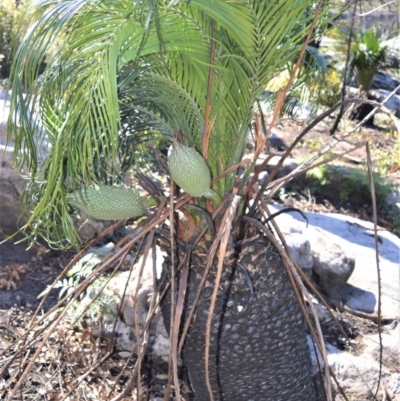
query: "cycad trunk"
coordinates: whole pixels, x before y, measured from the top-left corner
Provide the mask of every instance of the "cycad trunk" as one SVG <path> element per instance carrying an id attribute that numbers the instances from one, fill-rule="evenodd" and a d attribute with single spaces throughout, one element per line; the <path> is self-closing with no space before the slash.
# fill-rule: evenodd
<path id="1" fill-rule="evenodd" d="M 234 248 L 226 257 L 226 263 L 220 284 L 212 323 L 209 368 L 210 381 L 215 401 L 315 401 L 317 398 L 312 377 L 310 355 L 306 339 L 305 323 L 299 306 L 285 268 L 277 251 L 269 240 L 261 234 L 234 244 Z M 206 384 L 204 360 L 206 323 L 217 269 L 215 264 L 211 269 L 201 296 L 196 308 L 196 312 L 186 338 L 182 357 L 189 374 L 196 401 L 210 401 Z M 185 319 L 192 306 L 206 263 L 207 251 L 196 248 L 191 257 L 189 278 L 183 318 Z M 170 294 L 166 294 L 162 306 L 163 317 L 169 332 L 170 326 Z M 164 279 L 169 277 L 171 263 L 168 258 L 164 263 Z M 185 254 L 185 249 L 179 249 L 175 259 L 182 259 Z M 177 266 L 180 260 L 175 260 Z"/>

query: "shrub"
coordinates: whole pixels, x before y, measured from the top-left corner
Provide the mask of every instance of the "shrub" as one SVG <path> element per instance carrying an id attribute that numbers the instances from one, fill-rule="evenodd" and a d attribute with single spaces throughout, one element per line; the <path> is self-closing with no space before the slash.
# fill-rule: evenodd
<path id="1" fill-rule="evenodd" d="M 387 134 L 388 137 L 392 137 L 393 141 L 392 144 L 393 146 L 389 149 L 380 149 L 378 145 L 374 144 L 371 146 L 374 162 L 377 169 L 381 174 L 385 174 L 391 171 L 395 171 L 399 168 L 400 164 L 400 133 L 392 132 L 392 131 Z"/>
<path id="2" fill-rule="evenodd" d="M 338 197 L 342 201 L 347 201 L 355 205 L 361 206 L 364 204 L 371 205 L 372 203 L 368 174 L 366 169 L 347 168 L 325 164 L 309 171 L 306 176 L 311 193 L 315 195 L 325 197 L 332 200 Z M 384 207 L 392 188 L 390 183 L 378 172 L 373 172 L 376 199 L 378 207 Z"/>
<path id="3" fill-rule="evenodd" d="M 341 73 L 332 68 L 329 68 L 327 73 L 325 77 L 323 88 L 320 93 L 319 99 L 319 104 L 323 106 L 331 107 L 340 101 L 341 95 L 340 97 L 341 87 Z"/>

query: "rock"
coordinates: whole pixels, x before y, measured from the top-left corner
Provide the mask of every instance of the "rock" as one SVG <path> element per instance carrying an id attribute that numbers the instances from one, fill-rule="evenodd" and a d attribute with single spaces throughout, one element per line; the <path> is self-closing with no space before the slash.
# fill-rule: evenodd
<path id="1" fill-rule="evenodd" d="M 20 195 L 21 195 L 20 189 L 24 182 L 23 178 L 16 174 L 13 174 L 4 154 L 0 154 L 0 235 L 4 236 L 8 236 L 13 234 L 24 224 L 25 220 L 21 215 Z M 7 174 L 7 178 L 3 177 Z"/>
<path id="2" fill-rule="evenodd" d="M 298 163 L 294 161 L 294 160 L 290 158 L 286 158 L 283 163 L 278 172 L 275 178 L 280 178 L 290 173 L 298 167 Z M 280 156 L 273 156 L 269 161 L 267 166 L 263 169 L 269 174 L 270 174 L 276 166 L 280 160 Z M 264 160 L 269 156 L 265 155 L 260 155 L 259 159 L 257 161 L 257 166 L 261 165 Z M 254 155 L 250 154 L 246 156 L 248 157 L 252 157 Z"/>
<path id="3" fill-rule="evenodd" d="M 102 316 L 101 334 L 106 338 L 111 338 L 120 303 L 123 298 L 120 314 L 124 317 L 122 321 L 118 316 L 115 331 L 115 340 L 118 349 L 131 351 L 136 343 L 135 327 L 136 327 L 135 299 L 138 283 L 139 274 L 143 261 L 143 256 L 141 256 L 131 271 L 118 272 L 109 282 L 101 294 L 100 301 L 104 300 L 108 312 Z M 138 319 L 137 323 L 140 331 L 139 335 L 142 335 L 144 326 L 149 313 L 150 301 L 153 291 L 153 261 L 150 253 L 144 266 L 137 294 L 137 313 Z M 161 313 L 157 311 L 150 325 L 150 341 L 154 354 L 167 362 L 169 357 L 169 336 L 165 329 Z M 107 252 L 116 252 L 111 243 L 99 248 L 93 248 L 83 257 L 89 262 L 99 263 Z M 92 322 L 95 328 L 93 334 L 97 336 L 101 333 L 97 318 L 91 319 L 90 312 L 87 316 L 88 322 Z M 161 250 L 157 247 L 156 271 L 161 272 L 163 257 Z M 96 293 L 90 290 L 81 303 L 82 307 L 95 298 Z"/>
<path id="4" fill-rule="evenodd" d="M 283 177 L 295 170 L 298 166 L 297 162 L 290 158 L 286 158 L 283 163 L 274 179 Z M 266 171 L 270 174 L 276 166 L 280 160 L 280 156 L 274 156 L 270 161 L 266 167 L 265 170 Z"/>
<path id="5" fill-rule="evenodd" d="M 354 258 L 345 254 L 339 245 L 333 243 L 318 230 L 314 228 L 309 228 L 303 231 L 297 224 L 293 224 L 293 220 L 290 215 L 286 218 L 281 215 L 276 218 L 280 228 L 290 249 L 290 252 L 293 259 L 317 285 L 317 287 L 327 294 L 332 295 L 342 286 L 346 283 L 354 270 L 355 262 Z"/>
<path id="6" fill-rule="evenodd" d="M 279 135 L 278 133 L 274 132 L 272 132 L 269 136 L 267 141 L 266 148 L 270 150 L 272 149 L 279 152 L 285 151 L 288 147 L 287 145 Z M 254 138 L 255 138 L 254 132 L 253 132 L 249 130 L 247 137 L 246 146 L 250 151 L 254 151 L 255 147 L 255 142 Z"/>
<path id="7" fill-rule="evenodd" d="M 384 106 L 389 110 L 394 111 L 394 115 L 400 119 L 400 94 L 395 94 L 386 102 Z M 381 102 L 392 92 L 384 89 L 371 89 L 368 94 L 368 98 L 377 102 Z M 349 97 L 359 97 L 359 88 L 347 86 L 346 89 Z M 353 112 L 357 109 L 355 105 L 354 107 Z M 374 106 L 370 106 L 372 111 L 373 107 Z"/>
<path id="8" fill-rule="evenodd" d="M 392 187 L 392 191 L 387 198 L 386 202 L 389 207 L 393 207 L 396 212 L 397 212 L 398 220 L 400 220 L 400 187 L 399 185 L 395 185 Z"/>
<path id="9" fill-rule="evenodd" d="M 96 322 L 93 326 L 93 334 L 96 338 L 101 334 L 102 338 L 111 339 L 113 336 L 115 342 L 118 349 L 127 351 L 131 351 L 133 347 L 136 343 L 136 338 L 134 330 L 129 326 L 123 322 L 118 318 L 115 324 L 115 317 L 114 315 L 103 314 L 102 317 L 101 325 Z M 114 331 L 114 324 L 116 329 Z"/>
<path id="10" fill-rule="evenodd" d="M 350 400 L 368 400 L 375 392 L 378 384 L 379 372 L 379 343 L 377 335 L 363 335 L 361 351 L 355 354 L 351 351 L 343 351 L 328 343 L 326 345 L 328 362 L 340 385 Z M 400 336 L 400 332 L 399 327 L 392 329 L 385 329 L 386 333 L 382 333 L 383 347 L 382 370 L 382 378 L 379 392 L 377 400 L 385 400 L 400 401 L 400 386 L 398 369 L 399 353 L 398 344 Z M 313 364 L 314 374 L 317 375 L 319 370 L 311 337 L 308 338 Z M 335 401 L 342 401 L 343 399 L 336 389 Z M 322 360 L 319 354 L 320 365 Z"/>
<path id="11" fill-rule="evenodd" d="M 26 179 L 21 176 L 19 170 L 13 168 L 13 156 L 14 148 L 12 143 L 7 143 L 7 119 L 9 114 L 10 102 L 6 91 L 0 91 L 0 234 L 6 236 L 14 234 L 24 224 L 25 220 L 21 216 L 22 208 L 20 204 L 20 197 L 26 185 Z"/>
<path id="12" fill-rule="evenodd" d="M 383 45 L 388 47 L 387 64 L 388 64 L 393 68 L 400 68 L 400 43 L 399 36 L 394 37 L 383 42 Z"/>
<path id="13" fill-rule="evenodd" d="M 347 282 L 333 295 L 333 299 L 344 302 L 349 308 L 369 313 L 376 313 L 378 305 L 378 279 L 375 250 L 375 242 L 373 236 L 373 224 L 359 219 L 334 213 L 317 213 L 305 212 L 309 222 L 308 229 L 302 217 L 296 213 L 278 215 L 276 219 L 279 226 L 294 227 L 301 229 L 305 237 L 310 240 L 311 250 L 315 249 L 312 242 L 312 231 L 318 228 L 318 232 L 329 239 L 328 244 L 334 243 L 340 247 L 346 255 L 355 257 L 356 265 L 353 272 Z M 399 300 L 400 287 L 399 266 L 399 259 L 400 239 L 388 231 L 379 230 L 379 252 L 381 285 L 382 289 L 382 318 L 387 319 L 398 319 L 400 309 Z M 271 214 L 282 207 L 270 206 Z"/>
<path id="14" fill-rule="evenodd" d="M 20 198 L 26 183 L 26 181 L 17 170 L 12 167 L 13 163 L 13 145 L 6 147 L 7 141 L 6 121 L 8 117 L 9 107 L 9 102 L 6 98 L 5 92 L 0 92 L 0 235 L 6 236 L 14 234 L 24 223 L 24 219 L 21 216 L 22 209 L 20 203 Z"/>
<path id="15" fill-rule="evenodd" d="M 389 195 L 387 201 L 388 205 L 399 205 L 400 203 L 400 190 L 396 191 L 394 191 L 390 194 Z"/>
<path id="16" fill-rule="evenodd" d="M 399 77 L 393 74 L 381 72 L 380 72 L 375 75 L 372 86 L 372 89 L 381 89 L 386 90 L 390 92 L 400 85 L 400 81 Z"/>
<path id="17" fill-rule="evenodd" d="M 265 171 L 263 171 L 258 175 L 257 182 L 260 186 L 264 183 L 264 181 L 268 175 L 269 174 Z M 251 175 L 250 175 L 251 177 L 253 176 Z"/>
<path id="18" fill-rule="evenodd" d="M 76 225 L 80 237 L 85 243 L 96 237 L 103 232 L 105 228 L 109 227 L 114 222 L 106 221 L 102 221 L 90 218 L 86 218 L 86 216 L 83 216 Z M 112 231 L 109 235 L 110 236 L 112 235 Z"/>
<path id="19" fill-rule="evenodd" d="M 284 150 L 285 152 L 288 147 L 288 146 L 277 133 L 273 132 L 272 131 L 268 138 L 267 145 L 277 151 L 283 152 Z"/>
<path id="20" fill-rule="evenodd" d="M 313 271 L 313 279 L 321 290 L 328 295 L 332 295 L 342 286 L 347 282 L 354 270 L 355 266 L 355 259 L 346 255 L 339 245 L 332 243 L 332 241 L 324 237 L 314 230 L 314 234 L 310 239 L 312 253 L 314 262 Z"/>
<path id="21" fill-rule="evenodd" d="M 313 270 L 314 262 L 313 257 L 311 253 L 310 242 L 305 238 L 303 234 L 292 233 L 290 236 L 286 237 L 286 241 L 290 249 L 290 252 L 293 259 L 310 277 L 311 273 L 312 268 Z"/>
<path id="22" fill-rule="evenodd" d="M 390 110 L 395 112 L 395 116 L 399 118 L 400 118 L 400 95 L 396 94 L 395 94 L 385 103 L 385 107 Z M 391 91 L 382 89 L 370 89 L 370 94 L 376 101 L 381 102 L 389 95 Z"/>
<path id="23" fill-rule="evenodd" d="M 310 279 L 314 263 L 313 257 L 311 251 L 310 243 L 304 235 L 299 227 L 293 226 L 287 227 L 289 226 L 281 225 L 280 229 L 290 250 L 291 257 L 304 271 Z"/>
<path id="24" fill-rule="evenodd" d="M 154 334 L 152 339 L 151 337 L 152 347 L 154 354 L 160 357 L 164 361 L 168 363 L 170 350 L 169 345 L 169 335 L 166 330 L 164 323 L 163 318 L 159 310 L 154 317 L 150 331 L 150 332 Z"/>

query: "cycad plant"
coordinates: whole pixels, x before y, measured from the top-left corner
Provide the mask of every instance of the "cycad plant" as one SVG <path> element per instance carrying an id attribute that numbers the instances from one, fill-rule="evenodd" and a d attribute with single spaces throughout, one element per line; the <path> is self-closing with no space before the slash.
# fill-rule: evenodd
<path id="1" fill-rule="evenodd" d="M 383 66 L 386 60 L 388 49 L 384 44 L 382 33 L 376 27 L 372 27 L 364 32 L 358 33 L 352 46 L 351 51 L 351 60 L 350 62 L 351 74 L 354 74 L 362 96 L 370 100 L 376 100 L 370 93 L 371 88 L 376 74 Z M 365 118 L 372 110 L 373 106 L 369 104 L 361 104 L 350 112 L 350 118 L 361 120 Z M 373 117 L 369 119 L 369 123 L 373 125 Z"/>
<path id="2" fill-rule="evenodd" d="M 24 231 L 34 239 L 41 235 L 54 247 L 67 247 L 80 243 L 73 216 L 81 209 L 98 217 L 115 219 L 115 210 L 125 208 L 118 216 L 126 216 L 126 189 L 104 189 L 119 185 L 130 168 L 140 174 L 141 158 L 148 158 L 152 140 L 169 148 L 169 176 L 184 190 L 182 195 L 174 185 L 169 188 L 169 213 L 160 211 L 157 216 L 172 217 L 167 228 L 160 225 L 157 230 L 158 243 L 169 251 L 160 288 L 180 286 L 178 299 L 167 296 L 162 305 L 165 322 L 170 329 L 172 351 L 181 350 L 197 400 L 259 400 L 311 401 L 317 398 L 311 376 L 304 320 L 288 273 L 265 225 L 265 210 L 250 200 L 257 196 L 251 174 L 267 139 L 260 127 L 262 118 L 256 119 L 256 152 L 247 164 L 243 161 L 246 139 L 258 99 L 270 80 L 286 68 L 293 71 L 292 76 L 306 78 L 308 74 L 295 74 L 301 64 L 309 35 L 328 16 L 323 1 L 305 0 L 195 0 L 166 3 L 161 1 L 91 0 L 34 0 L 28 12 L 31 26 L 16 54 L 12 74 L 12 110 L 8 129 L 15 141 L 16 159 L 31 176 L 24 198 L 32 208 Z M 37 72 L 46 50 L 57 43 L 44 73 L 37 79 Z M 37 150 L 43 141 L 49 142 L 48 157 L 41 161 Z M 130 197 L 136 203 L 132 217 L 145 209 L 136 192 Z M 277 98 L 281 103 L 288 87 L 278 93 Z M 154 227 L 151 215 L 143 224 Z M 183 212 L 175 215 L 171 210 L 174 206 Z M 124 197 L 124 206 L 120 204 L 120 191 Z"/>
<path id="3" fill-rule="evenodd" d="M 351 52 L 352 53 L 351 66 L 354 72 L 361 91 L 368 93 L 372 85 L 375 74 L 381 69 L 385 62 L 388 49 L 385 45 L 381 33 L 375 28 L 371 28 L 357 35 L 352 47 Z"/>

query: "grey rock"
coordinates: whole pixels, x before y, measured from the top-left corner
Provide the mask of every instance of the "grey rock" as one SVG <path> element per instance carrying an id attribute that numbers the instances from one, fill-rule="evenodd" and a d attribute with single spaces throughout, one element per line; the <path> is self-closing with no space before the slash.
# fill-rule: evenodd
<path id="1" fill-rule="evenodd" d="M 268 175 L 269 174 L 265 171 L 261 171 L 259 175 L 257 181 L 259 185 L 262 185 L 264 181 Z"/>
<path id="2" fill-rule="evenodd" d="M 95 328 L 94 335 L 99 335 L 101 330 L 101 334 L 106 338 L 111 338 L 115 320 L 117 320 L 115 331 L 115 340 L 118 349 L 129 351 L 136 345 L 136 337 L 135 328 L 137 323 L 141 336 L 148 315 L 150 306 L 149 302 L 153 291 L 153 262 L 151 254 L 149 254 L 143 267 L 142 275 L 139 282 L 139 274 L 143 261 L 143 256 L 141 256 L 131 271 L 126 271 L 116 274 L 109 282 L 102 292 L 102 296 L 107 297 L 107 308 L 110 312 L 103 316 L 101 329 L 96 320 L 92 322 Z M 150 328 L 150 335 L 153 353 L 161 358 L 165 361 L 168 361 L 169 355 L 169 337 L 166 331 L 160 311 L 157 311 L 152 321 Z M 118 249 L 112 248 L 112 244 L 108 244 L 100 249 L 90 249 L 85 256 L 89 261 L 91 254 L 99 262 L 105 254 L 102 249 L 116 253 Z M 163 254 L 159 248 L 157 248 L 156 270 L 160 271 L 163 260 Z M 122 300 L 121 313 L 123 317 L 123 321 L 116 315 Z M 86 297 L 82 302 L 89 302 L 94 296 Z"/>
<path id="3" fill-rule="evenodd" d="M 133 328 L 129 326 L 123 322 L 119 319 L 115 322 L 115 316 L 113 315 L 103 314 L 101 325 L 96 322 L 93 326 L 93 334 L 95 337 L 102 336 L 102 338 L 110 339 L 114 337 L 115 342 L 119 350 L 131 351 L 133 347 L 136 343 L 136 337 Z M 115 326 L 115 332 L 114 329 L 114 324 Z"/>
<path id="4" fill-rule="evenodd" d="M 278 225 L 290 250 L 291 257 L 303 270 L 308 276 L 313 278 L 319 288 L 327 294 L 334 294 L 339 288 L 345 284 L 353 272 L 355 265 L 355 259 L 347 254 L 336 244 L 322 233 L 314 228 L 310 228 L 303 231 L 301 227 L 290 215 L 285 216 L 281 215 L 277 217 Z"/>
<path id="5" fill-rule="evenodd" d="M 166 330 L 161 311 L 157 311 L 156 315 L 154 316 L 150 330 L 151 333 L 154 333 L 154 338 L 152 342 L 152 347 L 154 354 L 160 357 L 167 363 L 169 359 L 170 350 L 169 341 L 169 336 Z"/>
<path id="6" fill-rule="evenodd" d="M 310 279 L 314 263 L 314 261 L 309 240 L 307 238 L 303 233 L 301 226 L 293 221 L 292 217 L 288 214 L 287 218 L 281 218 L 282 215 L 277 217 L 278 225 L 280 230 L 284 237 L 290 251 L 290 254 L 293 260 L 307 275 Z"/>
<path id="7" fill-rule="evenodd" d="M 285 151 L 288 147 L 288 146 L 276 132 L 272 132 L 268 138 L 268 142 L 267 143 L 269 147 L 274 149 L 278 151 Z"/>
<path id="8" fill-rule="evenodd" d="M 395 116 L 399 118 L 400 118 L 400 95 L 395 94 L 385 103 L 385 107 L 390 110 L 395 112 Z M 379 102 L 381 102 L 389 95 L 391 91 L 383 89 L 371 89 L 369 94 Z"/>
<path id="9" fill-rule="evenodd" d="M 378 306 L 378 278 L 375 249 L 375 242 L 373 236 L 373 224 L 353 217 L 332 213 L 318 213 L 304 212 L 309 222 L 308 229 L 300 214 L 281 214 L 275 219 L 280 227 L 283 222 L 286 227 L 299 227 L 303 230 L 304 236 L 310 240 L 311 250 L 313 248 L 311 231 L 318 229 L 318 233 L 323 233 L 325 237 L 329 238 L 329 242 L 339 245 L 346 255 L 354 255 L 356 259 L 356 266 L 347 283 L 337 290 L 333 297 L 337 300 L 341 299 L 350 308 L 370 313 L 376 313 Z M 400 239 L 393 234 L 382 229 L 378 232 L 380 240 L 379 244 L 380 276 L 382 292 L 381 296 L 382 308 L 382 318 L 387 319 L 395 319 L 399 317 L 400 303 L 399 297 L 400 291 L 399 260 Z M 270 209 L 272 213 L 283 208 L 271 205 Z"/>
<path id="10" fill-rule="evenodd" d="M 13 234 L 23 225 L 25 221 L 23 217 L 21 217 L 22 209 L 20 203 L 20 197 L 26 184 L 26 179 L 21 176 L 19 170 L 13 168 L 13 146 L 6 146 L 7 141 L 6 134 L 6 125 L 5 121 L 1 121 L 1 114 L 0 116 L 0 233 L 7 236 Z M 0 100 L 0 110 L 3 106 Z"/>
<path id="11" fill-rule="evenodd" d="M 394 115 L 400 119 L 400 94 L 395 94 L 386 102 L 384 106 L 391 111 L 395 111 Z M 369 92 L 370 98 L 378 102 L 382 102 L 391 92 L 391 91 L 383 89 L 371 89 Z M 347 92 L 350 97 L 359 97 L 359 89 L 355 87 L 346 87 Z"/>
<path id="12" fill-rule="evenodd" d="M 110 226 L 114 222 L 106 221 L 102 221 L 90 218 L 87 218 L 84 214 L 77 222 L 76 225 L 79 235 L 82 240 L 86 242 L 94 238 L 104 231 L 104 229 Z M 113 234 L 111 233 L 108 235 L 110 236 Z"/>
<path id="13" fill-rule="evenodd" d="M 388 205 L 394 207 L 398 214 L 398 218 L 400 221 L 400 186 L 396 186 L 398 187 L 394 187 L 394 189 L 389 195 L 386 201 Z"/>
<path id="14" fill-rule="evenodd" d="M 298 167 L 298 163 L 292 159 L 290 158 L 286 158 L 283 163 L 278 172 L 275 178 L 280 178 L 290 173 Z M 270 174 L 277 165 L 280 160 L 280 156 L 273 156 L 269 161 L 267 166 L 263 170 Z M 264 160 L 266 159 L 267 155 L 260 155 L 259 159 L 257 161 L 257 166 L 261 165 Z M 252 157 L 254 155 L 250 154 L 249 153 L 248 157 Z"/>
<path id="15" fill-rule="evenodd" d="M 298 163 L 294 160 L 289 158 L 286 158 L 283 163 L 278 172 L 275 178 L 279 178 L 283 177 L 288 174 L 289 174 L 298 167 Z M 270 161 L 266 167 L 265 170 L 269 173 L 271 173 L 276 166 L 280 160 L 280 156 L 274 156 Z"/>
<path id="16" fill-rule="evenodd" d="M 400 37 L 396 36 L 383 42 L 383 46 L 384 45 L 388 47 L 387 63 L 391 65 L 392 68 L 399 68 L 400 66 Z"/>
<path id="17" fill-rule="evenodd" d="M 328 343 L 326 345 L 328 363 L 339 383 L 349 399 L 362 400 L 372 399 L 371 395 L 375 394 L 376 389 L 378 384 L 380 359 L 379 343 L 378 334 L 374 335 L 364 335 L 359 353 L 355 354 L 350 351 L 343 351 Z M 382 362 L 382 375 L 380 388 L 378 392 L 378 400 L 385 400 L 400 401 L 400 376 L 398 372 L 398 363 L 400 356 L 398 347 L 400 335 L 400 327 L 396 328 L 387 328 L 382 334 L 383 347 Z M 316 358 L 315 349 L 312 344 L 310 336 L 308 339 L 314 370 L 314 374 L 318 374 L 318 364 Z M 341 401 L 343 400 L 334 385 L 336 392 L 335 401 Z M 319 363 L 323 364 L 319 353 Z"/>
<path id="18" fill-rule="evenodd" d="M 400 81 L 399 77 L 393 74 L 380 72 L 375 75 L 372 86 L 372 89 L 381 89 L 389 91 L 393 91 L 396 87 L 400 85 Z"/>
<path id="19" fill-rule="evenodd" d="M 314 261 L 313 256 L 311 251 L 310 242 L 306 239 L 302 233 L 289 233 L 291 234 L 286 234 L 285 239 L 290 250 L 291 256 L 294 261 L 304 270 L 309 277 L 311 276 L 311 272 L 314 265 Z"/>
<path id="20" fill-rule="evenodd" d="M 320 289 L 327 294 L 332 295 L 342 286 L 347 282 L 354 270 L 355 266 L 355 258 L 347 256 L 339 245 L 332 243 L 332 241 L 320 235 L 315 235 L 310 238 L 311 250 L 314 260 L 313 273 L 313 277 Z"/>

